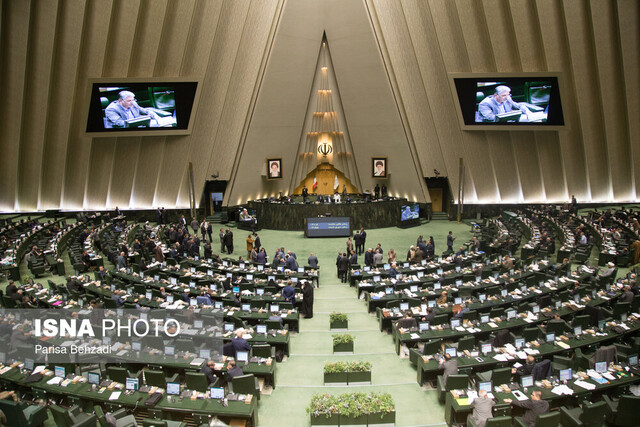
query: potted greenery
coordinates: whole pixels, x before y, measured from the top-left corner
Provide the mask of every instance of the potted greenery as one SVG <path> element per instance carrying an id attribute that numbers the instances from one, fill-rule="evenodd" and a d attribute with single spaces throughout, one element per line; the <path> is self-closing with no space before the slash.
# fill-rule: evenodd
<path id="1" fill-rule="evenodd" d="M 368 421 L 367 422 L 370 427 L 385 425 L 395 425 L 395 406 L 392 398 L 389 393 L 369 393 L 365 407 L 365 411 L 367 414 Z"/>
<path id="2" fill-rule="evenodd" d="M 332 336 L 333 338 L 333 353 L 353 353 L 354 349 L 354 337 L 349 334 L 336 334 Z"/>
<path id="3" fill-rule="evenodd" d="M 311 421 L 311 425 L 339 425 L 339 420 L 340 416 L 338 411 L 339 409 L 336 396 L 330 395 L 326 393 L 316 394 L 312 397 L 311 404 L 307 407 L 307 413 L 310 414 Z"/>
<path id="4" fill-rule="evenodd" d="M 348 329 L 348 319 L 346 314 L 342 313 L 337 313 L 335 312 L 330 314 L 330 329 L 333 330 L 340 329 L 344 329 L 344 330 Z"/>
<path id="5" fill-rule="evenodd" d="M 353 361 L 348 364 L 348 381 L 349 385 L 354 384 L 371 383 L 371 368 L 372 366 L 370 362 L 357 361 Z"/>
<path id="6" fill-rule="evenodd" d="M 324 366 L 324 383 L 326 384 L 330 383 L 334 385 L 346 385 L 348 381 L 348 372 L 347 374 L 348 364 L 345 362 L 327 362 Z"/>
<path id="7" fill-rule="evenodd" d="M 338 396 L 340 419 L 340 426 L 359 425 L 366 425 L 368 421 L 367 418 L 366 408 L 367 394 L 362 392 L 358 393 L 349 393 Z"/>

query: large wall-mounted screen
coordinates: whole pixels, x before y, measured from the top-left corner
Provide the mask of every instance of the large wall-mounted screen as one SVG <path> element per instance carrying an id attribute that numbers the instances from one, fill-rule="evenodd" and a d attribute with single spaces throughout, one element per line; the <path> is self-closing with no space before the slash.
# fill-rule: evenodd
<path id="1" fill-rule="evenodd" d="M 465 74 L 463 75 L 452 75 L 453 86 L 458 103 L 462 128 L 466 130 L 494 130 L 539 129 L 556 130 L 565 125 L 558 76 L 545 74 L 519 75 L 505 74 L 481 75 Z"/>
<path id="2" fill-rule="evenodd" d="M 315 218 L 306 218 L 305 237 L 345 237 L 351 235 L 351 222 L 349 217 L 315 217 Z"/>
<path id="3" fill-rule="evenodd" d="M 169 80 L 157 81 L 136 81 L 119 79 L 110 81 L 104 80 L 91 82 L 91 90 L 86 131 L 91 134 L 99 135 L 114 134 L 140 135 L 149 134 L 185 134 L 189 132 L 195 105 L 198 82 L 194 81 L 173 81 Z"/>

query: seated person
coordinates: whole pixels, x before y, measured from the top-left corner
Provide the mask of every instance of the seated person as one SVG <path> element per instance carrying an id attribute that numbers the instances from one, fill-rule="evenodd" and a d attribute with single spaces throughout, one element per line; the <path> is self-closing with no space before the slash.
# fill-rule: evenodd
<path id="1" fill-rule="evenodd" d="M 526 409 L 525 413 L 522 419 L 528 426 L 533 427 L 536 425 L 536 420 L 538 415 L 541 415 L 549 412 L 549 403 L 541 399 L 542 392 L 538 390 L 533 391 L 530 399 L 522 401 L 508 399 L 504 399 L 504 402 L 513 404 Z"/>
<path id="2" fill-rule="evenodd" d="M 412 313 L 409 311 L 407 311 L 404 318 L 401 319 L 396 322 L 396 326 L 398 329 L 401 328 L 406 329 L 417 328 L 417 323 L 416 319 L 412 317 Z"/>
<path id="3" fill-rule="evenodd" d="M 227 366 L 227 371 L 224 377 L 225 382 L 226 384 L 231 383 L 232 379 L 235 377 L 244 375 L 243 371 L 242 370 L 239 366 L 237 366 L 235 361 L 234 360 L 230 360 Z"/>
<path id="4" fill-rule="evenodd" d="M 495 404 L 495 400 L 488 398 L 486 390 L 480 390 L 478 393 L 478 397 L 468 404 L 474 409 L 470 417 L 474 420 L 476 425 L 479 427 L 484 427 L 486 423 L 487 419 L 493 418 L 492 409 Z"/>
<path id="5" fill-rule="evenodd" d="M 481 101 L 478 107 L 478 111 L 479 115 L 477 121 L 482 122 L 497 122 L 497 114 L 507 113 L 515 109 L 520 110 L 527 115 L 531 113 L 524 103 L 517 103 L 513 101 L 510 94 L 511 90 L 508 86 L 500 85 L 495 88 L 493 95 L 487 97 Z"/>
<path id="6" fill-rule="evenodd" d="M 443 381 L 445 385 L 449 376 L 458 374 L 458 363 L 456 359 L 452 358 L 450 354 L 445 354 L 444 358 L 440 361 L 439 368 L 444 370 L 443 375 Z"/>
<path id="7" fill-rule="evenodd" d="M 121 128 L 125 127 L 126 120 L 133 119 L 141 116 L 142 115 L 147 115 L 156 120 L 158 119 L 158 115 L 150 109 L 140 107 L 136 102 L 134 93 L 129 91 L 124 90 L 119 93 L 119 99 L 112 102 L 105 108 L 105 114 L 107 121 L 112 127 Z"/>

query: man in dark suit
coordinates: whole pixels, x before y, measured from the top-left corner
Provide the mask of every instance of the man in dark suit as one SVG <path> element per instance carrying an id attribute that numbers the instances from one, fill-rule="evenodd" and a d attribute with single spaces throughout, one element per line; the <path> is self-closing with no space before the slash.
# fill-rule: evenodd
<path id="1" fill-rule="evenodd" d="M 348 280 L 349 259 L 347 258 L 346 253 L 340 258 L 338 270 L 339 272 L 339 276 L 341 279 L 342 283 L 346 283 Z"/>
<path id="2" fill-rule="evenodd" d="M 284 298 L 285 302 L 291 302 L 294 306 L 295 308 L 296 299 L 296 295 L 295 288 L 290 284 L 292 283 L 287 283 L 287 285 L 283 288 L 282 293 L 282 297 Z"/>
<path id="3" fill-rule="evenodd" d="M 504 403 L 512 403 L 515 405 L 526 409 L 525 413 L 522 419 L 528 426 L 532 427 L 536 425 L 536 420 L 538 416 L 549 412 L 549 403 L 542 399 L 542 392 L 538 390 L 533 391 L 530 399 L 523 401 L 514 401 L 511 399 L 504 399 Z"/>
<path id="4" fill-rule="evenodd" d="M 353 265 L 357 265 L 358 263 L 357 254 L 355 251 L 351 251 L 351 255 L 349 261 L 350 264 Z"/>
<path id="5" fill-rule="evenodd" d="M 239 329 L 236 333 L 236 338 L 235 338 L 231 341 L 233 346 L 236 353 L 239 351 L 249 351 L 251 350 L 251 346 L 243 337 L 243 331 Z"/>
<path id="6" fill-rule="evenodd" d="M 119 92 L 119 99 L 112 102 L 106 107 L 105 111 L 108 127 L 125 127 L 126 120 L 133 119 L 141 116 L 142 115 L 147 115 L 156 120 L 158 119 L 158 115 L 150 109 L 142 108 L 137 104 L 134 93 L 129 91 L 124 90 L 124 91 Z M 116 206 L 116 216 L 120 216 L 119 210 Z"/>
<path id="7" fill-rule="evenodd" d="M 224 237 L 224 243 L 227 250 L 228 254 L 232 254 L 233 252 L 233 234 L 230 229 L 227 228 Z"/>
<path id="8" fill-rule="evenodd" d="M 452 235 L 452 231 L 449 231 L 448 235 L 447 236 L 447 249 L 449 252 L 453 252 L 453 243 L 456 238 Z"/>
<path id="9" fill-rule="evenodd" d="M 373 266 L 374 262 L 373 255 L 373 249 L 369 248 L 365 253 L 364 257 L 364 261 L 366 266 Z"/>
<path id="10" fill-rule="evenodd" d="M 365 251 L 366 240 L 367 234 L 363 227 L 360 230 L 360 239 L 361 243 L 360 250 L 359 254 L 360 254 Z"/>
<path id="11" fill-rule="evenodd" d="M 209 384 L 211 384 L 215 382 L 216 381 L 216 377 L 214 373 L 215 362 L 212 360 L 208 360 L 205 365 L 204 364 L 200 370 L 201 373 L 204 373 L 207 379 Z"/>
<path id="12" fill-rule="evenodd" d="M 439 368 L 444 370 L 443 375 L 443 379 L 445 386 L 448 376 L 458 374 L 458 364 L 457 360 L 452 358 L 449 354 L 445 354 L 444 359 L 442 359 L 439 365 Z"/>
<path id="13" fill-rule="evenodd" d="M 315 253 L 311 253 L 308 259 L 308 265 L 312 267 L 313 268 L 317 268 L 318 266 L 318 258 L 313 254 Z"/>
<path id="14" fill-rule="evenodd" d="M 243 371 L 242 370 L 239 366 L 237 366 L 235 361 L 231 360 L 228 364 L 227 367 L 227 371 L 225 377 L 226 384 L 227 383 L 231 383 L 232 379 L 236 377 L 244 375 Z"/>

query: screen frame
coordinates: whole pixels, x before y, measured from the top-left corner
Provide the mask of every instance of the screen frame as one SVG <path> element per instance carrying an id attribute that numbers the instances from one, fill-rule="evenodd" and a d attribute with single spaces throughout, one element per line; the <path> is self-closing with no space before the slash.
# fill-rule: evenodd
<path id="1" fill-rule="evenodd" d="M 183 77 L 95 77 L 87 79 L 87 85 L 86 94 L 82 111 L 84 115 L 84 120 L 83 132 L 85 136 L 92 137 L 110 138 L 122 136 L 122 137 L 155 136 L 182 136 L 192 134 L 193 127 L 202 87 L 202 77 L 188 77 Z M 196 87 L 187 128 L 186 129 L 166 128 L 160 128 L 148 130 L 139 130 L 125 131 L 119 130 L 87 131 L 87 127 L 91 106 L 91 97 L 93 93 L 93 88 L 95 84 L 143 84 L 146 83 L 151 84 L 192 83 L 196 83 Z"/>
<path id="2" fill-rule="evenodd" d="M 489 78 L 493 79 L 512 78 L 534 79 L 541 78 L 556 78 L 558 82 L 558 88 L 561 104 L 563 99 L 567 99 L 564 80 L 562 72 L 558 71 L 548 72 L 521 72 L 507 73 L 503 72 L 485 73 L 448 73 L 451 95 L 456 108 L 456 113 L 461 130 L 482 131 L 508 131 L 521 130 L 525 131 L 540 130 L 549 131 L 570 130 L 566 107 L 563 107 L 563 111 L 564 125 L 509 125 L 479 124 L 469 125 L 465 123 L 459 98 L 455 82 L 456 79 L 484 79 Z"/>

